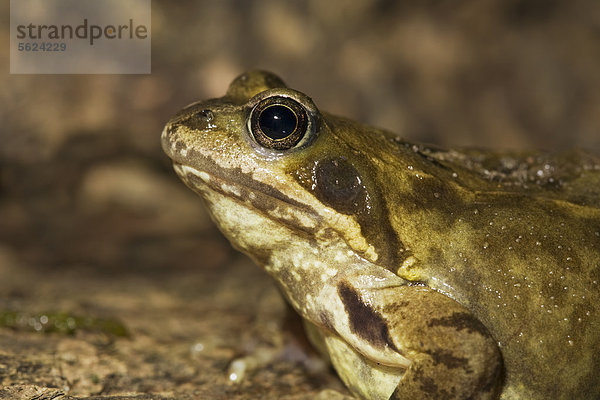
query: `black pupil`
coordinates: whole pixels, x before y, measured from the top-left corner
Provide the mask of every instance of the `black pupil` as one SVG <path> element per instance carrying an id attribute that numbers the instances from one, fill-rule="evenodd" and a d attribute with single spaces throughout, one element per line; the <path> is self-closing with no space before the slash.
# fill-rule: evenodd
<path id="1" fill-rule="evenodd" d="M 268 107 L 261 112 L 259 119 L 259 124 L 260 128 L 265 135 L 274 140 L 278 140 L 283 139 L 291 135 L 295 130 L 297 126 L 297 118 L 294 112 L 286 106 L 276 104 Z"/>

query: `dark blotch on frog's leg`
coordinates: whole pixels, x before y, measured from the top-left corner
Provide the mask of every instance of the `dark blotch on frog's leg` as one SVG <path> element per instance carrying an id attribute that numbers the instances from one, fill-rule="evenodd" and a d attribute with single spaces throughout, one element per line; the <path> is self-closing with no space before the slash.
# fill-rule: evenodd
<path id="1" fill-rule="evenodd" d="M 388 328 L 387 323 L 379 313 L 363 302 L 359 295 L 347 282 L 343 282 L 338 285 L 338 292 L 349 317 L 352 332 L 363 338 L 373 345 L 379 347 L 383 347 L 387 345 L 396 350 L 397 349 L 392 340 Z"/>
<path id="2" fill-rule="evenodd" d="M 452 352 L 440 349 L 433 351 L 427 351 L 428 354 L 430 354 L 435 363 L 440 363 L 444 365 L 449 369 L 454 368 L 460 368 L 464 369 L 468 373 L 470 373 L 469 362 L 467 358 L 461 357 L 455 357 Z"/>
<path id="3" fill-rule="evenodd" d="M 489 335 L 489 333 L 485 326 L 473 315 L 469 313 L 456 312 L 449 316 L 432 320 L 428 322 L 428 327 L 442 326 L 451 327 L 455 328 L 458 331 L 466 329 L 470 332 L 477 332 L 484 336 Z"/>

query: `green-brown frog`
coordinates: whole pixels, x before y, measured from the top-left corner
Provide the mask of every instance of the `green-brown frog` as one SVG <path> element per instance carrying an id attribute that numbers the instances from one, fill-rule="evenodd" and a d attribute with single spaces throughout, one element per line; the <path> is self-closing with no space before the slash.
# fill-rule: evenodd
<path id="1" fill-rule="evenodd" d="M 224 97 L 190 105 L 173 117 L 162 132 L 162 144 L 183 181 L 202 196 L 215 222 L 234 245 L 248 255 L 274 278 L 291 305 L 303 318 L 309 338 L 329 359 L 352 394 L 364 399 L 527 399 L 600 398 L 600 159 L 578 151 L 555 155 L 487 152 L 472 150 L 445 150 L 404 141 L 387 132 L 319 111 L 309 97 L 288 87 L 274 74 L 253 70 L 235 79 Z"/>

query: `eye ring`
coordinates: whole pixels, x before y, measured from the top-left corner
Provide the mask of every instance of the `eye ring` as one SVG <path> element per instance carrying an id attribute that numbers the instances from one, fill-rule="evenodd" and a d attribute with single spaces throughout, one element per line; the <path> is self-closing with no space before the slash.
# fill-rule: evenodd
<path id="1" fill-rule="evenodd" d="M 248 122 L 250 131 L 256 142 L 267 149 L 282 150 L 287 150 L 293 148 L 303 139 L 310 129 L 310 122 L 309 115 L 304 106 L 297 101 L 289 97 L 281 96 L 272 96 L 263 99 L 253 107 L 250 113 Z"/>

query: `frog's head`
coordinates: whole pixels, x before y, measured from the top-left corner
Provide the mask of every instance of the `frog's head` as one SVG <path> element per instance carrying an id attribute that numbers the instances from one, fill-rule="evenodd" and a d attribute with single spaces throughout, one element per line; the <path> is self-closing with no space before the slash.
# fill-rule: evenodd
<path id="1" fill-rule="evenodd" d="M 342 241 L 357 255 L 369 261 L 383 265 L 397 254 L 397 243 L 390 239 L 394 234 L 386 219 L 386 205 L 372 172 L 372 164 L 378 161 L 369 156 L 374 146 L 381 146 L 381 131 L 369 138 L 360 132 L 361 127 L 346 120 L 321 113 L 309 97 L 288 87 L 275 75 L 260 70 L 243 74 L 234 80 L 224 97 L 191 104 L 169 121 L 162 134 L 163 149 L 173 159 L 176 172 L 185 183 L 205 199 L 213 217 L 221 229 L 237 247 L 263 261 L 277 248 L 282 248 L 299 237 L 320 241 Z"/>

